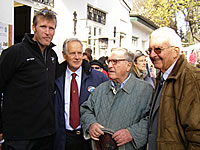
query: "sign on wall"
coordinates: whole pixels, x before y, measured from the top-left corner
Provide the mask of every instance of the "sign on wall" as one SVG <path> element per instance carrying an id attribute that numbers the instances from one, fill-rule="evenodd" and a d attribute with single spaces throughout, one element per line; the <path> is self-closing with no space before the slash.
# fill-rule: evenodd
<path id="1" fill-rule="evenodd" d="M 0 55 L 1 53 L 4 49 L 8 48 L 8 40 L 9 26 L 10 25 L 6 24 L 0 22 Z"/>

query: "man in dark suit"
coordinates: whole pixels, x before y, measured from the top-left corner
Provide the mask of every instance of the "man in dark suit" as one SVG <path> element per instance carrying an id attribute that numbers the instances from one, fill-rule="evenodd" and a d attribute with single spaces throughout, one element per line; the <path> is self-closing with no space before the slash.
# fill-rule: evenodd
<path id="1" fill-rule="evenodd" d="M 83 53 L 83 46 L 80 40 L 74 38 L 65 40 L 63 47 L 63 56 L 65 60 L 59 67 L 58 72 L 58 77 L 56 81 L 56 88 L 55 105 L 56 127 L 56 133 L 55 144 L 54 146 L 55 150 L 89 150 L 90 148 L 89 142 L 83 138 L 82 129 L 80 123 L 75 127 L 71 125 L 71 119 L 73 119 L 71 113 L 72 108 L 70 104 L 73 98 L 70 98 L 71 81 L 73 77 L 74 72 L 76 75 L 75 79 L 77 83 L 78 90 L 79 106 L 88 99 L 89 94 L 101 83 L 108 80 L 107 76 L 104 74 L 95 70 L 91 69 L 89 63 L 82 59 Z M 74 113 L 79 115 L 79 109 Z"/>

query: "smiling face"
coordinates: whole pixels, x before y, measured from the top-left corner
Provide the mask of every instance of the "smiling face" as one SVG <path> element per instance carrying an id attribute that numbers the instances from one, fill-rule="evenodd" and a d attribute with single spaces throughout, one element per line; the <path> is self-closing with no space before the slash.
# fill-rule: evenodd
<path id="1" fill-rule="evenodd" d="M 150 40 L 149 48 L 152 49 L 152 50 L 149 56 L 151 60 L 155 67 L 155 68 L 160 69 L 163 73 L 175 62 L 178 57 L 179 52 L 179 48 L 177 47 L 172 46 L 174 45 L 169 45 L 166 40 L 166 39 L 158 37 L 152 37 Z M 154 48 L 160 48 L 162 49 L 160 53 L 158 54 L 155 53 Z"/>
<path id="2" fill-rule="evenodd" d="M 32 25 L 32 28 L 34 32 L 34 35 L 33 40 L 38 42 L 39 45 L 43 53 L 44 50 L 51 42 L 55 33 L 56 24 L 56 20 L 54 19 L 48 19 L 42 16 L 38 16 L 37 19 L 37 23 L 36 25 Z"/>
<path id="3" fill-rule="evenodd" d="M 110 57 L 108 59 L 108 70 L 109 78 L 115 82 L 122 83 L 123 83 L 128 76 L 130 70 L 132 65 L 132 62 L 128 62 L 125 57 L 124 55 L 124 51 L 112 51 Z M 116 64 L 111 61 L 113 60 L 122 60 L 120 61 L 116 61 Z"/>
<path id="4" fill-rule="evenodd" d="M 68 68 L 73 72 L 74 72 L 79 69 L 80 65 L 81 67 L 83 57 L 82 56 L 83 52 L 82 54 L 82 44 L 81 46 L 80 42 L 76 41 L 72 41 L 70 42 L 65 46 L 67 46 L 66 49 L 66 54 L 63 50 L 63 56 L 65 60 L 66 60 L 68 64 Z"/>

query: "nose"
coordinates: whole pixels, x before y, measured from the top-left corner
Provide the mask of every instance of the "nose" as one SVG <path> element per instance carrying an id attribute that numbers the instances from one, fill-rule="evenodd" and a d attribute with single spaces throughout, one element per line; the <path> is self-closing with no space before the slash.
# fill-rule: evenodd
<path id="1" fill-rule="evenodd" d="M 45 31 L 46 34 L 49 34 L 50 33 L 50 29 L 47 27 Z"/>
<path id="2" fill-rule="evenodd" d="M 108 63 L 108 68 L 114 67 L 113 66 L 113 65 L 111 61 Z"/>
<path id="3" fill-rule="evenodd" d="M 77 59 L 79 59 L 83 56 L 78 53 L 75 53 L 74 57 Z"/>
<path id="4" fill-rule="evenodd" d="M 152 50 L 149 56 L 151 58 L 155 57 L 156 56 L 158 55 L 153 51 L 155 50 Z"/>

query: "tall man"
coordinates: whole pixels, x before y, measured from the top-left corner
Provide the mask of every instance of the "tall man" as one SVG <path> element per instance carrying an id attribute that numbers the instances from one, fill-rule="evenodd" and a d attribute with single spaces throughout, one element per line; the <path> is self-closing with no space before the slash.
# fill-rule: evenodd
<path id="1" fill-rule="evenodd" d="M 55 102 L 56 124 L 56 131 L 55 150 L 90 150 L 89 141 L 84 140 L 80 123 L 79 109 L 79 105 L 88 99 L 89 94 L 94 90 L 96 86 L 97 86 L 103 82 L 108 80 L 106 75 L 90 68 L 90 64 L 87 61 L 83 60 L 83 46 L 80 40 L 76 39 L 77 38 L 73 38 L 64 41 L 63 48 L 63 56 L 65 60 L 59 67 L 58 74 L 58 78 L 56 81 L 56 97 Z M 74 81 L 77 85 L 76 90 L 71 87 L 74 87 Z M 71 96 L 76 93 L 78 94 L 74 97 Z M 74 103 L 77 105 L 71 105 Z M 74 114 L 71 112 L 74 111 Z M 73 93 L 69 92 L 72 91 Z"/>
<path id="2" fill-rule="evenodd" d="M 57 65 L 57 55 L 51 48 L 55 45 L 50 41 L 52 41 L 55 31 L 57 21 L 55 12 L 46 8 L 43 8 L 34 15 L 32 28 L 34 32 L 34 35 L 26 34 L 22 42 L 11 47 L 3 51 L 0 57 L 0 93 L 3 92 L 3 103 L 2 118 L 1 122 L 2 126 L 0 133 L 3 133 L 3 137 L 5 140 L 5 150 L 35 150 L 33 149 L 42 150 L 51 150 L 53 141 L 52 135 L 55 134 L 53 96 L 56 65 Z"/>
<path id="3" fill-rule="evenodd" d="M 123 48 L 117 48 L 111 50 L 111 54 L 107 61 L 108 66 L 108 70 L 109 76 L 111 80 L 103 83 L 99 86 L 96 89 L 89 97 L 87 101 L 81 105 L 81 121 L 84 132 L 86 138 L 91 138 L 94 140 L 99 140 L 99 137 L 105 133 L 100 128 L 108 128 L 115 132 L 112 137 L 116 142 L 118 147 L 124 145 L 126 149 L 132 150 L 137 149 L 145 149 L 145 145 L 147 141 L 148 127 L 148 116 L 150 108 L 151 98 L 153 90 L 152 86 L 144 81 L 136 79 L 130 72 L 132 65 L 133 55 Z"/>
<path id="4" fill-rule="evenodd" d="M 181 38 L 177 35 L 173 29 L 167 27 L 163 27 L 154 31 L 151 35 L 149 46 L 148 53 L 152 62 L 156 68 L 160 70 L 160 72 L 156 81 L 160 80 L 159 85 L 157 81 L 157 85 L 156 90 L 153 100 L 153 102 L 150 114 L 149 143 L 148 150 L 195 150 L 200 149 L 200 108 L 200 75 L 199 70 L 188 63 L 184 56 L 185 55 L 180 55 L 181 43 Z"/>

